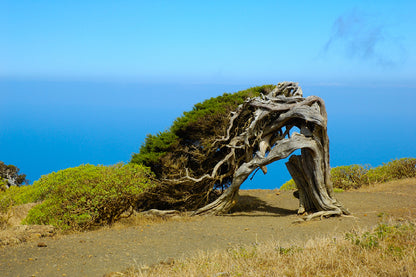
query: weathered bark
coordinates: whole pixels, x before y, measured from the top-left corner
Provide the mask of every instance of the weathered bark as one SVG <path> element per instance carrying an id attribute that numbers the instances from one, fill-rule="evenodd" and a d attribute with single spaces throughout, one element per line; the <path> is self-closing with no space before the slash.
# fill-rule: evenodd
<path id="1" fill-rule="evenodd" d="M 228 212 L 238 200 L 238 192 L 241 185 L 253 171 L 259 168 L 267 174 L 267 165 L 277 160 L 286 158 L 297 149 L 301 149 L 301 156 L 292 156 L 286 164 L 299 190 L 299 214 L 306 214 L 306 220 L 319 216 L 350 214 L 334 197 L 332 185 L 330 178 L 329 155 L 329 140 L 327 134 L 327 116 L 323 100 L 315 96 L 303 98 L 301 89 L 294 83 L 284 82 L 276 87 L 272 92 L 265 96 L 249 99 L 232 114 L 227 132 L 223 138 L 216 141 L 219 149 L 226 146 L 229 150 L 229 154 L 215 166 L 212 172 L 202 177 L 215 179 L 220 174 L 219 170 L 225 163 L 229 169 L 224 175 L 232 173 L 232 183 L 218 199 L 194 212 L 195 215 L 208 214 L 220 214 Z M 292 127 L 297 127 L 301 133 L 291 133 Z"/>
<path id="2" fill-rule="evenodd" d="M 210 138 L 201 148 L 200 143 L 188 145 L 181 151 L 172 156 L 177 163 L 172 164 L 173 173 L 162 180 L 162 185 L 142 195 L 142 207 L 172 210 L 178 207 L 182 210 L 193 210 L 193 215 L 220 214 L 226 213 L 238 202 L 238 192 L 242 183 L 256 170 L 261 169 L 263 173 L 267 174 L 267 165 L 281 159 L 289 157 L 294 151 L 301 149 L 301 156 L 291 156 L 286 165 L 295 182 L 299 192 L 299 214 L 305 215 L 306 220 L 319 216 L 350 214 L 335 198 L 330 177 L 329 154 L 329 140 L 327 134 L 327 115 L 324 102 L 321 98 L 314 96 L 304 98 L 300 87 L 294 82 L 284 82 L 279 84 L 268 94 L 248 99 L 230 115 L 228 128 L 224 128 L 225 134 L 220 138 Z M 193 168 L 188 169 L 183 162 L 192 160 Z M 167 215 L 173 211 L 166 211 Z M 143 208 L 137 208 L 143 212 Z"/>

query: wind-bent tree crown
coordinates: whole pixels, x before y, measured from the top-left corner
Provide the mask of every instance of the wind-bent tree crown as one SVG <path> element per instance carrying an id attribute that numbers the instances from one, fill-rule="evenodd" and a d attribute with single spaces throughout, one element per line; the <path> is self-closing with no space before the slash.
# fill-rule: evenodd
<path id="1" fill-rule="evenodd" d="M 27 184 L 29 182 L 28 181 L 25 174 L 21 174 L 19 173 L 20 169 L 15 166 L 10 164 L 11 165 L 6 165 L 4 162 L 0 161 L 0 190 L 4 190 L 13 186 L 19 186 L 23 184 Z"/>
<path id="2" fill-rule="evenodd" d="M 162 184 L 158 189 L 148 194 L 141 208 L 154 204 L 159 208 L 182 207 L 195 210 L 194 214 L 220 214 L 229 211 L 236 202 L 240 186 L 254 170 L 260 169 L 267 174 L 267 165 L 275 161 L 286 158 L 296 150 L 301 148 L 301 155 L 292 155 L 286 165 L 298 188 L 300 204 L 299 213 L 309 213 L 308 219 L 317 216 L 349 214 L 334 197 L 330 178 L 329 157 L 329 140 L 327 134 L 327 115 L 323 100 L 315 96 L 304 98 L 300 87 L 295 82 L 283 82 L 273 88 L 263 89 L 259 96 L 249 98 L 236 108 L 227 119 L 217 117 L 219 129 L 204 130 L 215 135 L 193 140 L 191 136 L 199 136 L 192 132 L 186 136 L 176 133 L 178 137 L 158 159 L 167 170 L 161 170 Z M 193 129 L 197 132 L 204 127 L 200 126 Z M 215 114 L 208 115 L 215 119 Z M 292 130 L 298 128 L 299 133 Z M 222 132 L 222 137 L 216 134 Z M 222 193 L 218 194 L 220 188 Z"/>

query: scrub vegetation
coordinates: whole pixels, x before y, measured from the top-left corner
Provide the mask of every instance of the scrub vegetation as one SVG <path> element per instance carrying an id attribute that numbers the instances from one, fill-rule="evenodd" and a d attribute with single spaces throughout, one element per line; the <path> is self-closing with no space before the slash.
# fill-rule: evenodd
<path id="1" fill-rule="evenodd" d="M 149 169 L 141 165 L 129 164 L 125 165 L 119 164 L 112 166 L 96 166 L 88 164 L 66 169 L 43 176 L 31 186 L 13 187 L 0 194 L 0 213 L 7 215 L 12 206 L 30 203 L 40 203 L 31 209 L 23 223 L 28 224 L 39 224 L 52 225 L 64 230 L 70 229 L 75 230 L 89 229 L 95 226 L 112 224 L 122 217 L 127 215 L 133 211 L 138 200 L 144 192 L 155 185 L 152 174 Z"/>
<path id="2" fill-rule="evenodd" d="M 12 216 L 11 211 L 14 206 L 30 203 L 39 203 L 30 210 L 23 224 L 39 224 L 52 225 L 62 230 L 84 230 L 104 225 L 110 225 L 121 218 L 128 215 L 145 199 L 147 194 L 159 184 L 154 175 L 147 166 L 132 164 L 107 166 L 82 165 L 78 167 L 66 169 L 43 176 L 32 185 L 28 186 L 14 186 L 0 193 L 0 228 L 6 228 L 8 224 L 8 219 Z M 374 168 L 357 165 L 336 167 L 331 170 L 331 176 L 335 191 L 356 189 L 362 187 L 399 179 L 416 177 L 416 158 L 401 158 Z M 282 185 L 281 190 L 296 189 L 295 182 L 291 180 Z"/>
<path id="3" fill-rule="evenodd" d="M 334 189 L 343 190 L 357 189 L 364 186 L 367 186 L 399 179 L 416 177 L 416 158 L 402 158 L 400 159 L 396 159 L 377 167 L 371 168 L 370 166 L 356 165 L 340 166 L 331 169 L 331 179 Z M 295 183 L 292 179 L 282 185 L 281 190 L 297 189 Z"/>

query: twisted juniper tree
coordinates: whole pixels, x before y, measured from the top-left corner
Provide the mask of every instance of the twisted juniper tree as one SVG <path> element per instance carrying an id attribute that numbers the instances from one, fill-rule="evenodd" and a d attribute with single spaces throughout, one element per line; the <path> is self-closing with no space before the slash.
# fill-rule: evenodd
<path id="1" fill-rule="evenodd" d="M 6 165 L 4 162 L 0 161 L 0 190 L 4 190 L 13 186 L 19 186 L 23 184 L 27 184 L 29 182 L 28 181 L 25 174 L 19 174 L 20 169 L 13 165 Z"/>
<path id="2" fill-rule="evenodd" d="M 161 170 L 161 186 L 143 197 L 142 209 L 153 207 L 159 208 L 176 207 L 194 210 L 194 214 L 222 214 L 228 212 L 237 202 L 239 188 L 252 172 L 259 169 L 267 174 L 267 165 L 281 159 L 287 158 L 297 149 L 301 149 L 301 155 L 292 155 L 286 165 L 295 182 L 299 192 L 299 214 L 306 214 L 306 220 L 318 216 L 323 216 L 349 214 L 347 210 L 335 199 L 330 179 L 329 156 L 329 142 L 327 134 L 327 115 L 323 100 L 315 96 L 304 98 L 300 87 L 294 82 L 282 82 L 272 89 L 263 89 L 258 96 L 249 98 L 231 112 L 229 118 L 218 122 L 218 130 L 214 135 L 188 141 L 179 135 L 176 143 L 172 143 L 170 151 L 162 154 L 160 160 L 165 170 Z M 223 136 L 218 136 L 218 132 L 222 132 Z"/>

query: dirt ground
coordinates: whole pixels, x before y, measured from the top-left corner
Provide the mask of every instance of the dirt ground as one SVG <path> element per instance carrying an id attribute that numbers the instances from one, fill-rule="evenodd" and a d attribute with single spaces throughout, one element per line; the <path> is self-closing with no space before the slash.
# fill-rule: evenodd
<path id="1" fill-rule="evenodd" d="M 132 266 L 138 268 L 168 260 L 190 256 L 199 251 L 227 248 L 240 245 L 273 240 L 279 242 L 284 247 L 318 237 L 338 235 L 353 230 L 370 228 L 388 216 L 403 217 L 416 217 L 416 178 L 392 182 L 356 191 L 337 193 L 336 197 L 352 212 L 353 217 L 337 217 L 300 223 L 296 213 L 298 200 L 293 197 L 291 192 L 282 192 L 278 195 L 276 190 L 257 190 L 241 191 L 239 204 L 230 215 L 211 217 L 196 217 L 189 220 L 170 220 L 158 223 L 125 227 L 104 228 L 100 230 L 52 237 L 41 236 L 30 239 L 26 242 L 0 248 L 0 276 L 102 276 L 111 272 L 122 271 Z"/>

